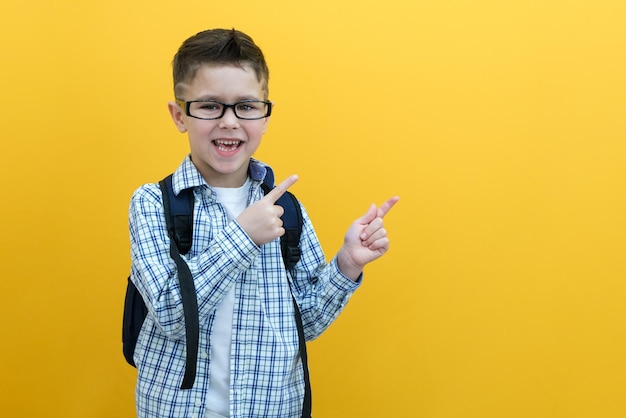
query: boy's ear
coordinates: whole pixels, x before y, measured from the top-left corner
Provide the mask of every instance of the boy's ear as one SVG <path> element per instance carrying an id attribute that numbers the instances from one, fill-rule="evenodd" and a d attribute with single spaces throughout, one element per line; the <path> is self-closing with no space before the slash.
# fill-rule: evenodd
<path id="1" fill-rule="evenodd" d="M 173 120 L 179 132 L 184 133 L 188 130 L 185 125 L 185 115 L 182 108 L 174 101 L 168 101 L 168 109 Z"/>

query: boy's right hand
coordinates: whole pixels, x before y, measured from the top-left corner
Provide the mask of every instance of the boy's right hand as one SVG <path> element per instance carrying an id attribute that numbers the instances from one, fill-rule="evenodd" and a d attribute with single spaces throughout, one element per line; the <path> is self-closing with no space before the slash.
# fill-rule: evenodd
<path id="1" fill-rule="evenodd" d="M 298 175 L 292 175 L 277 186 L 261 199 L 247 207 L 239 216 L 236 220 L 257 246 L 261 246 L 285 234 L 281 217 L 284 211 L 282 207 L 274 203 L 298 180 Z"/>

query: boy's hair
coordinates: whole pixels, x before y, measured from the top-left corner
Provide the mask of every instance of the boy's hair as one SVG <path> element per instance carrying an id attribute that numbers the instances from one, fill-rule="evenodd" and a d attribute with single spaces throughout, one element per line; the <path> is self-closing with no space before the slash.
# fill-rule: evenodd
<path id="1" fill-rule="evenodd" d="M 248 65 L 253 69 L 258 80 L 262 84 L 266 100 L 268 95 L 269 70 L 262 51 L 254 42 L 251 37 L 240 31 L 233 29 L 213 29 L 200 32 L 184 41 L 174 57 L 173 64 L 173 73 L 174 91 L 177 98 L 181 92 L 181 84 L 192 80 L 199 68 L 204 65 L 233 65 L 241 67 Z"/>

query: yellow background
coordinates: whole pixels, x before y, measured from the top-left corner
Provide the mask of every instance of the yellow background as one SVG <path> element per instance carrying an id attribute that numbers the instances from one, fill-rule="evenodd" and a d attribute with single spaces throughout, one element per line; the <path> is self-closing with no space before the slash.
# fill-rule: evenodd
<path id="1" fill-rule="evenodd" d="M 277 105 L 258 157 L 273 164 L 280 179 L 297 172 L 301 180 L 292 188 L 309 210 L 329 258 L 335 253 L 349 224 L 369 206 L 398 193 L 402 200 L 386 219 L 393 246 L 388 255 L 367 268 L 365 282 L 339 320 L 310 347 L 315 417 L 522 418 L 626 417 L 626 185 L 626 4 L 623 0 L 271 1 L 33 1 L 5 1 L 0 7 L 2 148 L 1 157 L 1 270 L 0 415 L 8 417 L 132 417 L 135 370 L 124 363 L 120 348 L 122 303 L 129 266 L 127 207 L 131 192 L 144 182 L 156 181 L 176 168 L 187 151 L 186 138 L 176 132 L 165 107 L 172 97 L 170 59 L 184 38 L 210 27 L 235 27 L 250 34 L 264 50 L 270 66 L 270 97 Z"/>

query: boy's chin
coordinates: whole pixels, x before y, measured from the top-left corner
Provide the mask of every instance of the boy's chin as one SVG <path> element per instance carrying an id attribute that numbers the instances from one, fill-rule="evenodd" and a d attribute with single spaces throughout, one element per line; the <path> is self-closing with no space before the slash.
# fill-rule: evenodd
<path id="1" fill-rule="evenodd" d="M 229 163 L 225 164 L 221 162 L 205 165 L 204 169 L 197 167 L 209 185 L 217 187 L 238 187 L 242 186 L 247 178 L 248 173 L 249 157 L 245 162 Z"/>

